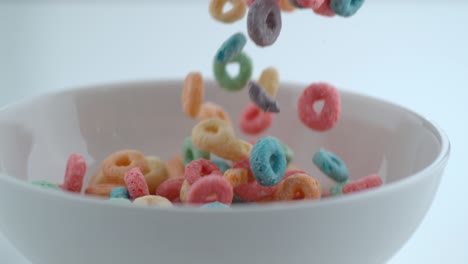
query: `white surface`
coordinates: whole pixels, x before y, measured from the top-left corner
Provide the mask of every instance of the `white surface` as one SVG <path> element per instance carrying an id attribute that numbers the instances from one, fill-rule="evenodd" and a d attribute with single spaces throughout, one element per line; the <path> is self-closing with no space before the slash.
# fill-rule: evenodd
<path id="1" fill-rule="evenodd" d="M 132 83 L 95 89 L 75 90 L 70 93 L 47 97 L 0 112 L 0 163 L 4 174 L 18 177 L 0 177 L 0 229 L 34 263 L 62 264 L 101 263 L 126 264 L 131 262 L 150 263 L 157 257 L 160 263 L 175 264 L 190 262 L 211 264 L 264 263 L 302 263 L 312 259 L 319 263 L 341 264 L 356 258 L 363 264 L 381 263 L 391 257 L 411 235 L 424 216 L 432 201 L 446 163 L 449 146 L 447 138 L 422 118 L 397 106 L 363 96 L 342 91 L 342 112 L 339 123 L 328 133 L 313 133 L 296 118 L 296 103 L 303 86 L 289 85 L 290 89 L 280 89 L 276 97 L 282 102 L 281 115 L 276 116 L 268 134 L 279 138 L 296 152 L 295 164 L 315 176 L 323 188 L 330 189 L 333 183 L 309 161 L 315 150 L 323 148 L 333 151 L 346 161 L 351 181 L 376 172 L 381 175 L 387 186 L 370 191 L 315 203 L 271 204 L 243 206 L 210 214 L 198 208 L 153 208 L 147 211 L 133 206 L 111 207 L 105 202 L 98 203 L 93 199 L 56 192 L 48 193 L 33 186 L 24 184 L 24 180 L 46 180 L 52 182 L 61 182 L 67 155 L 74 152 L 83 154 L 88 164 L 88 177 L 94 174 L 108 154 L 130 146 L 147 155 L 157 155 L 166 160 L 180 150 L 181 142 L 192 130 L 193 122 L 181 113 L 179 102 L 183 80 L 173 82 Z M 249 102 L 246 91 L 229 95 L 212 82 L 205 81 L 205 91 L 209 99 L 221 104 L 232 117 L 240 116 L 243 105 Z M 126 252 L 115 259 L 114 252 Z M 243 135 L 239 129 L 235 129 L 238 136 Z M 416 173 L 411 179 L 401 179 Z M 155 98 L 165 98 L 154 103 Z M 205 253 L 208 245 L 211 253 Z M 340 248 L 340 254 L 336 254 L 336 248 Z"/>
<path id="2" fill-rule="evenodd" d="M 368 1 L 357 17 L 347 20 L 337 18 L 332 20 L 314 16 L 305 11 L 283 17 L 283 33 L 275 47 L 264 50 L 257 49 L 248 43 L 247 50 L 254 60 L 256 76 L 265 67 L 274 65 L 278 67 L 284 79 L 305 82 L 325 80 L 344 87 L 397 102 L 429 117 L 446 130 L 452 142 L 452 155 L 437 196 L 429 213 L 416 233 L 389 263 L 466 263 L 468 253 L 465 246 L 468 242 L 468 213 L 464 204 L 464 159 L 467 142 L 465 138 L 467 126 L 462 119 L 468 109 L 463 104 L 467 95 L 468 79 L 468 59 L 466 30 L 468 5 L 464 3 L 442 4 L 379 4 L 374 1 Z M 201 4 L 185 7 L 164 7 L 141 2 L 133 5 L 117 4 L 86 4 L 0 5 L 0 75 L 1 103 L 51 90 L 104 81 L 166 77 L 179 77 L 191 70 L 201 70 L 208 76 L 212 76 L 210 66 L 212 55 L 221 42 L 231 33 L 244 28 L 244 23 L 227 26 L 216 23 L 207 16 L 206 7 Z M 0 263 L 28 263 L 0 237 Z M 176 14 L 179 20 L 170 17 Z"/>

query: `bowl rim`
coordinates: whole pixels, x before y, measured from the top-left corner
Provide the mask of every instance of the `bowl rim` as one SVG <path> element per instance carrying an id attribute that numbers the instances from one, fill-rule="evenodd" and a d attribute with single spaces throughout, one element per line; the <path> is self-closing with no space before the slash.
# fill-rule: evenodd
<path id="1" fill-rule="evenodd" d="M 400 188 L 414 183 L 421 180 L 426 175 L 433 171 L 445 166 L 449 158 L 451 149 L 451 143 L 446 133 L 437 123 L 422 115 L 397 103 L 380 98 L 372 95 L 368 95 L 339 87 L 340 94 L 347 94 L 353 96 L 378 102 L 401 110 L 408 114 L 415 116 L 422 121 L 424 126 L 434 134 L 440 143 L 440 149 L 439 153 L 433 162 L 419 171 L 396 181 L 385 184 L 379 188 L 367 190 L 349 195 L 330 197 L 316 201 L 296 201 L 292 203 L 284 202 L 266 203 L 262 204 L 250 203 L 239 205 L 234 204 L 231 206 L 233 210 L 213 210 L 209 208 L 201 208 L 194 206 L 178 206 L 166 208 L 160 207 L 151 207 L 137 206 L 130 204 L 110 203 L 104 199 L 98 199 L 80 194 L 52 191 L 34 186 L 28 182 L 7 174 L 0 172 L 0 182 L 5 181 L 18 187 L 33 192 L 41 193 L 74 202 L 86 203 L 90 205 L 103 206 L 127 207 L 128 209 L 141 210 L 194 213 L 198 212 L 211 213 L 263 212 L 268 211 L 307 209 L 320 208 L 320 207 L 353 202 L 365 199 L 372 199 L 373 196 L 382 195 L 393 192 Z M 101 90 L 112 89 L 118 87 L 136 87 L 145 85 L 165 87 L 169 87 L 183 83 L 183 78 L 162 78 L 160 79 L 147 79 L 107 82 L 81 85 L 70 88 L 61 89 L 43 92 L 39 94 L 17 100 L 0 107 L 0 113 L 24 105 L 50 97 L 97 89 Z M 300 87 L 306 87 L 309 85 L 300 82 L 288 81 L 281 82 L 290 89 L 299 91 Z M 204 81 L 206 85 L 214 86 L 217 85 L 215 81 L 207 78 Z"/>

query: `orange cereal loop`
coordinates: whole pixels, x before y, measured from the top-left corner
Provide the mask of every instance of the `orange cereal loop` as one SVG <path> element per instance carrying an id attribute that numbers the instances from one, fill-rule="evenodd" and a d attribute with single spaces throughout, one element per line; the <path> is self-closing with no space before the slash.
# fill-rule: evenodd
<path id="1" fill-rule="evenodd" d="M 139 168 L 143 172 L 147 172 L 147 163 L 143 154 L 135 150 L 123 150 L 114 153 L 109 156 L 103 161 L 102 166 L 102 172 L 105 177 L 115 177 L 123 179 L 125 174 L 129 171 L 134 168 Z"/>
<path id="2" fill-rule="evenodd" d="M 225 171 L 224 176 L 234 188 L 239 186 L 248 182 L 248 172 L 246 169 L 240 168 L 232 168 L 234 169 L 229 169 Z"/>
<path id="3" fill-rule="evenodd" d="M 144 158 L 146 159 L 148 169 L 146 173 L 144 173 L 145 179 L 147 183 L 149 190 L 150 194 L 154 195 L 156 192 L 157 187 L 163 182 L 169 178 L 169 174 L 166 165 L 162 160 L 157 157 L 148 157 Z"/>
<path id="4" fill-rule="evenodd" d="M 185 168 L 182 157 L 179 153 L 178 155 L 173 156 L 173 157 L 166 161 L 166 167 L 168 171 L 169 177 L 170 178 L 179 178 L 184 177 Z"/>
<path id="5" fill-rule="evenodd" d="M 227 122 L 231 125 L 231 119 L 225 110 L 219 105 L 212 102 L 205 102 L 202 106 L 197 118 L 197 119 L 201 121 L 213 118 L 218 118 Z"/>
<path id="6" fill-rule="evenodd" d="M 190 185 L 188 181 L 186 180 L 185 179 L 180 190 L 180 199 L 182 203 L 187 203 L 188 201 L 188 193 L 190 189 Z"/>
<path id="7" fill-rule="evenodd" d="M 243 18 L 247 10 L 247 6 L 244 0 L 211 0 L 209 8 L 209 11 L 212 17 L 217 20 L 224 23 L 232 23 Z M 232 4 L 232 8 L 227 12 L 223 12 L 224 7 L 228 1 Z"/>
<path id="8" fill-rule="evenodd" d="M 204 84 L 202 75 L 198 72 L 191 72 L 186 76 L 182 93 L 182 109 L 185 114 L 186 115 L 191 118 L 194 119 L 198 116 L 201 109 L 204 98 Z"/>
<path id="9" fill-rule="evenodd" d="M 87 195 L 105 197 L 110 197 L 110 194 L 114 188 L 123 187 L 125 187 L 125 185 L 111 184 L 95 184 L 97 185 L 92 185 L 87 187 L 85 191 L 86 196 Z"/>
<path id="10" fill-rule="evenodd" d="M 270 96 L 275 97 L 279 88 L 279 74 L 276 68 L 272 67 L 268 67 L 270 68 L 265 69 L 261 74 L 258 82 Z"/>
<path id="11" fill-rule="evenodd" d="M 321 199 L 321 191 L 320 184 L 312 177 L 306 174 L 298 173 L 287 178 L 282 181 L 279 185 L 274 195 L 274 199 L 277 201 L 305 200 L 306 199 Z"/>
<path id="12" fill-rule="evenodd" d="M 122 178 L 111 176 L 104 176 L 102 170 L 99 170 L 98 172 L 93 175 L 88 184 L 89 186 L 94 185 L 106 183 L 107 184 L 114 184 L 121 185 L 125 186 L 125 182 Z"/>
<path id="13" fill-rule="evenodd" d="M 285 11 L 286 12 L 292 12 L 296 9 L 295 8 L 289 1 L 290 0 L 280 0 L 279 2 L 281 10 Z"/>

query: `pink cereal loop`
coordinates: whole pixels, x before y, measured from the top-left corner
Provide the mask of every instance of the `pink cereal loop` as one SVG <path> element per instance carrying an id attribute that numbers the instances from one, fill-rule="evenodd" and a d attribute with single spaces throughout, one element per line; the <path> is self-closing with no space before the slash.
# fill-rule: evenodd
<path id="1" fill-rule="evenodd" d="M 149 189 L 145 179 L 144 175 L 139 168 L 136 167 L 127 172 L 124 177 L 124 180 L 127 186 L 128 191 L 131 199 L 134 199 L 145 196 L 150 195 Z"/>
<path id="2" fill-rule="evenodd" d="M 67 164 L 64 180 L 64 184 L 61 187 L 65 190 L 72 192 L 80 193 L 82 189 L 83 183 L 84 178 L 86 173 L 87 167 L 85 159 L 79 154 L 72 154 L 69 158 Z"/>
<path id="3" fill-rule="evenodd" d="M 313 10 L 316 14 L 324 16 L 331 17 L 335 16 L 335 14 L 331 8 L 330 7 L 330 0 L 324 0 L 322 4 L 318 7 L 317 8 L 313 8 Z"/>
<path id="4" fill-rule="evenodd" d="M 341 98 L 336 88 L 330 84 L 324 83 L 314 83 L 305 89 L 298 100 L 298 114 L 300 119 L 303 124 L 312 129 L 318 131 L 325 131 L 331 129 L 338 122 L 341 112 Z M 314 107 L 314 103 L 323 100 L 324 104 L 322 109 L 318 114 Z"/>
<path id="5" fill-rule="evenodd" d="M 209 175 L 216 175 L 223 176 L 223 174 L 217 165 L 213 162 L 209 160 L 202 159 L 198 159 L 192 161 L 186 166 L 184 175 L 189 184 L 191 185 L 204 176 Z"/>
<path id="6" fill-rule="evenodd" d="M 297 0 L 297 3 L 304 7 L 315 9 L 318 8 L 323 4 L 324 0 Z"/>
<path id="7" fill-rule="evenodd" d="M 202 178 L 195 182 L 190 188 L 188 195 L 188 202 L 191 204 L 204 204 L 204 203 L 217 201 L 227 205 L 231 205 L 233 197 L 233 189 L 229 181 L 224 178 L 217 175 L 210 175 Z M 214 195 L 214 197 L 210 199 L 210 196 Z"/>
<path id="8" fill-rule="evenodd" d="M 383 184 L 382 180 L 379 175 L 370 175 L 356 181 L 346 184 L 343 188 L 343 193 L 345 194 L 363 191 L 369 189 L 378 187 L 382 185 Z"/>
<path id="9" fill-rule="evenodd" d="M 266 187 L 259 184 L 257 183 L 259 182 L 253 181 L 255 182 L 250 182 L 239 186 L 234 189 L 235 194 L 241 198 L 243 200 L 247 202 L 255 202 L 261 200 L 262 200 L 271 196 L 275 193 L 277 186 L 270 187 Z"/>

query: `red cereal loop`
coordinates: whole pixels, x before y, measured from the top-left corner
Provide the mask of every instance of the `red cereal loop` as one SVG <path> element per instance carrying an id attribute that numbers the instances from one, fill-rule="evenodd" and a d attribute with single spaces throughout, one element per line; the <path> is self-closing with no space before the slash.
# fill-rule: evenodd
<path id="1" fill-rule="evenodd" d="M 249 183 L 255 181 L 255 179 L 252 172 L 250 164 L 250 157 L 247 157 L 243 159 L 234 164 L 233 164 L 232 168 L 235 169 L 241 168 L 247 170 Z"/>
<path id="2" fill-rule="evenodd" d="M 158 187 L 156 191 L 156 195 L 161 196 L 166 198 L 172 202 L 176 202 L 178 200 L 180 203 L 180 190 L 184 181 L 184 178 L 172 178 L 174 179 L 169 179 L 165 181 L 161 184 Z"/>
<path id="3" fill-rule="evenodd" d="M 338 122 L 341 112 L 341 101 L 340 96 L 336 88 L 329 84 L 325 83 L 315 83 L 306 88 L 301 95 L 298 102 L 298 115 L 303 124 L 314 130 L 321 131 L 329 130 Z M 318 114 L 314 108 L 314 103 L 323 100 L 324 102 L 322 110 Z"/>
<path id="4" fill-rule="evenodd" d="M 260 134 L 266 130 L 271 126 L 273 117 L 273 113 L 268 112 L 264 112 L 260 109 L 253 103 L 248 103 L 241 114 L 240 121 L 240 128 L 244 133 L 252 135 Z"/>
<path id="5" fill-rule="evenodd" d="M 223 174 L 217 165 L 213 162 L 209 160 L 203 159 L 199 159 L 191 161 L 187 166 L 186 166 L 184 175 L 186 180 L 188 181 L 190 185 L 191 185 L 204 176 L 209 175 L 217 175 L 222 176 Z"/>
<path id="6" fill-rule="evenodd" d="M 65 190 L 72 192 L 81 192 L 84 178 L 86 173 L 87 167 L 85 159 L 81 155 L 77 154 L 72 154 L 69 158 L 67 163 L 65 176 L 64 179 L 64 183 L 61 187 Z"/>
<path id="7" fill-rule="evenodd" d="M 311 8 L 317 8 L 321 6 L 323 4 L 324 0 L 296 0 L 298 4 L 304 7 Z"/>
<path id="8" fill-rule="evenodd" d="M 127 186 L 128 191 L 131 199 L 135 199 L 144 196 L 150 195 L 148 186 L 146 181 L 144 175 L 139 168 L 136 167 L 125 173 L 124 180 Z"/>
<path id="9" fill-rule="evenodd" d="M 343 188 L 343 193 L 345 194 L 363 191 L 369 189 L 381 186 L 383 184 L 382 180 L 379 175 L 370 175 L 356 181 L 346 184 Z"/>
<path id="10" fill-rule="evenodd" d="M 333 17 L 335 14 L 331 8 L 330 7 L 330 0 L 324 0 L 324 1 L 318 8 L 314 8 L 313 10 L 316 14 L 324 16 Z"/>
<path id="11" fill-rule="evenodd" d="M 217 201 L 227 205 L 229 205 L 232 203 L 233 195 L 233 189 L 230 183 L 224 177 L 220 177 L 216 175 L 210 175 L 201 178 L 192 185 L 188 193 L 188 202 L 191 204 L 204 204 L 208 202 L 213 202 Z"/>
<path id="12" fill-rule="evenodd" d="M 290 170 L 286 171 L 286 172 L 282 179 L 283 180 L 287 178 L 296 174 L 307 174 L 304 171 L 300 170 Z"/>
<path id="13" fill-rule="evenodd" d="M 250 182 L 239 186 L 234 189 L 234 192 L 238 197 L 247 202 L 251 202 L 260 201 L 272 196 L 275 192 L 277 187 L 276 186 L 270 187 L 263 186 L 254 181 L 255 182 Z"/>

